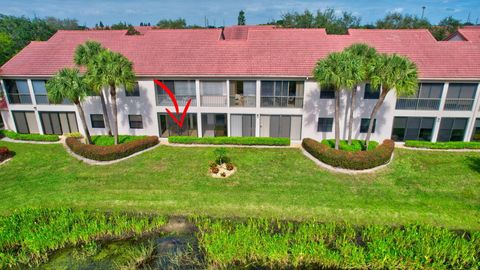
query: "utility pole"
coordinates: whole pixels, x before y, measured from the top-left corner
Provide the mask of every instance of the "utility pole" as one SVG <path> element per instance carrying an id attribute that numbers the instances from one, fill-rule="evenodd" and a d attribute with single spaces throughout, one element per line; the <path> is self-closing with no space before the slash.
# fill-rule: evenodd
<path id="1" fill-rule="evenodd" d="M 422 6 L 422 12 L 421 19 L 425 18 L 424 17 L 424 13 L 426 8 L 426 6 Z"/>

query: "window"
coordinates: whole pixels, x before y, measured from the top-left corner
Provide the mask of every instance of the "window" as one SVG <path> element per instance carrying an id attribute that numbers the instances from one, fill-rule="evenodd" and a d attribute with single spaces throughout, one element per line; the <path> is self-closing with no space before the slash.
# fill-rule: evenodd
<path id="1" fill-rule="evenodd" d="M 60 135 L 69 133 L 78 132 L 78 127 L 76 119 L 76 114 L 73 112 L 39 112 L 41 121 L 43 128 L 44 134 L 55 134 Z"/>
<path id="2" fill-rule="evenodd" d="M 378 99 L 380 95 L 380 89 L 372 89 L 371 85 L 367 83 L 365 86 L 364 99 Z"/>
<path id="3" fill-rule="evenodd" d="M 321 89 L 320 94 L 320 99 L 334 99 L 335 97 L 335 92 L 332 88 L 326 87 L 323 88 L 325 89 Z"/>
<path id="4" fill-rule="evenodd" d="M 417 93 L 417 97 L 420 98 L 437 99 L 441 99 L 444 85 L 443 83 L 421 83 L 420 86 L 419 90 Z"/>
<path id="5" fill-rule="evenodd" d="M 370 122 L 370 119 L 366 118 L 362 118 L 361 121 L 360 129 L 360 133 L 367 133 L 368 131 L 369 126 Z M 375 131 L 376 125 L 376 119 L 375 119 L 373 124 L 372 133 L 376 132 Z"/>
<path id="6" fill-rule="evenodd" d="M 475 124 L 472 136 L 471 141 L 480 141 L 480 118 L 477 118 L 475 122 Z"/>
<path id="7" fill-rule="evenodd" d="M 91 120 L 91 124 L 92 128 L 105 128 L 105 124 L 103 116 L 103 114 L 91 114 L 90 116 Z"/>
<path id="8" fill-rule="evenodd" d="M 318 122 L 317 131 L 320 132 L 330 132 L 332 131 L 333 123 L 333 118 L 318 118 Z"/>
<path id="9" fill-rule="evenodd" d="M 440 102 L 442 95 L 444 84 L 442 83 L 421 83 L 417 92 L 415 97 L 397 97 L 396 108 L 398 110 L 438 110 L 440 106 Z"/>
<path id="10" fill-rule="evenodd" d="M 125 92 L 127 97 L 138 97 L 140 96 L 139 85 L 137 81 L 134 85 L 134 88 L 130 91 L 126 90 L 126 92 Z"/>
<path id="11" fill-rule="evenodd" d="M 130 115 L 128 116 L 129 120 L 129 124 L 131 129 L 143 129 L 143 125 L 142 116 L 140 115 Z"/>
<path id="12" fill-rule="evenodd" d="M 177 100 L 179 106 L 185 106 L 187 102 L 191 99 L 191 106 L 196 106 L 196 92 L 195 81 L 191 80 L 187 81 L 188 80 L 165 80 L 161 82 L 163 82 L 175 96 Z M 174 106 L 171 100 L 165 91 L 159 86 L 155 83 L 157 103 L 157 106 Z"/>
<path id="13" fill-rule="evenodd" d="M 466 127 L 468 119 L 466 118 L 442 118 L 441 120 L 440 127 L 437 139 L 437 141 L 441 142 L 452 141 L 463 141 Z"/>
<path id="14" fill-rule="evenodd" d="M 6 93 L 10 103 L 13 104 L 31 104 L 32 102 L 28 86 L 27 80 L 7 80 L 9 79 L 5 80 L 4 81 Z"/>
<path id="15" fill-rule="evenodd" d="M 256 81 L 230 81 L 230 106 L 243 107 L 256 107 Z"/>
<path id="16" fill-rule="evenodd" d="M 164 113 L 158 113 L 157 116 L 160 137 L 167 138 L 170 136 L 191 136 L 198 137 L 197 126 L 197 113 L 187 113 L 182 126 L 181 129 L 168 114 Z"/>
<path id="17" fill-rule="evenodd" d="M 394 119 L 391 138 L 395 141 L 416 140 L 431 141 L 435 120 L 435 118 L 429 117 L 395 117 Z"/>
<path id="18" fill-rule="evenodd" d="M 303 106 L 304 84 L 300 81 L 261 81 L 261 107 L 287 107 L 302 108 Z"/>
<path id="19" fill-rule="evenodd" d="M 201 104 L 202 106 L 215 107 L 223 107 L 227 106 L 227 100 L 226 81 L 200 81 Z"/>
<path id="20" fill-rule="evenodd" d="M 49 104 L 49 102 L 46 89 L 46 81 L 44 80 L 32 80 L 32 84 L 35 96 L 36 102 L 38 104 Z"/>
<path id="21" fill-rule="evenodd" d="M 467 111 L 472 109 L 476 92 L 477 84 L 465 83 L 451 83 L 448 88 L 447 97 L 445 101 L 444 110 L 448 110 Z"/>

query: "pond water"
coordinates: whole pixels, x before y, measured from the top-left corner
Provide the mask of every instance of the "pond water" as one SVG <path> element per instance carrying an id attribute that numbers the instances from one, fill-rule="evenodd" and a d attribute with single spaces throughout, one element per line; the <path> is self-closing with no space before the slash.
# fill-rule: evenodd
<path id="1" fill-rule="evenodd" d="M 131 239 L 115 241 L 102 241 L 81 246 L 65 248 L 57 251 L 50 255 L 47 263 L 38 266 L 36 269 L 110 269 L 206 269 L 206 267 L 200 254 L 196 237 L 191 230 L 177 229 L 189 226 L 181 223 L 185 221 L 173 220 L 174 224 L 167 225 L 170 230 L 137 239 Z"/>

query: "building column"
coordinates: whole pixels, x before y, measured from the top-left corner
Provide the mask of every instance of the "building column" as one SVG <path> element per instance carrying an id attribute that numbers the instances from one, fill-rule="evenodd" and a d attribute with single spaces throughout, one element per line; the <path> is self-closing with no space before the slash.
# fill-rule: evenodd
<path id="1" fill-rule="evenodd" d="M 197 113 L 197 131 L 198 137 L 202 137 L 203 136 L 202 131 L 202 116 L 199 109 L 201 104 L 200 105 L 201 100 L 200 89 L 200 82 L 197 78 L 195 81 L 195 88 L 197 103 L 196 101 Z"/>
<path id="2" fill-rule="evenodd" d="M 35 116 L 37 121 L 37 125 L 38 127 L 39 133 L 43 135 L 44 133 L 43 127 L 39 112 L 38 112 L 35 94 L 33 89 L 33 85 L 31 79 L 28 79 L 27 82 L 31 98 Z"/>
<path id="3" fill-rule="evenodd" d="M 469 120 L 465 131 L 464 141 L 468 142 L 469 141 L 471 140 L 475 127 L 475 123 L 478 116 L 479 118 L 479 113 L 480 107 L 479 109 L 480 99 L 480 84 L 477 84 L 477 86 L 475 98 L 474 103 L 472 107 L 473 112 L 472 116 Z"/>
<path id="4" fill-rule="evenodd" d="M 439 115 L 443 115 L 443 113 L 442 112 L 445 104 L 449 86 L 449 82 L 445 82 L 443 87 L 442 94 L 440 102 L 438 114 L 435 118 L 434 129 L 433 127 L 432 136 L 432 142 L 437 142 L 437 138 L 439 131 L 442 117 Z"/>
<path id="5" fill-rule="evenodd" d="M 261 107 L 261 80 L 256 80 L 256 110 L 258 111 Z M 255 137 L 260 137 L 260 113 L 256 113 L 255 116 Z"/>

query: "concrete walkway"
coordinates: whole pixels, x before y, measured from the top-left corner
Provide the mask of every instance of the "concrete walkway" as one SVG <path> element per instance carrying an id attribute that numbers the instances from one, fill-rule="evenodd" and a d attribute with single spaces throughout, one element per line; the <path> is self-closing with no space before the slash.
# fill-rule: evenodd
<path id="1" fill-rule="evenodd" d="M 385 168 L 392 162 L 394 156 L 393 152 L 392 155 L 388 163 L 369 169 L 361 170 L 354 170 L 335 167 L 334 167 L 323 162 L 319 160 L 313 156 L 302 147 L 301 146 L 301 150 L 304 155 L 308 158 L 315 162 L 318 166 L 323 168 L 332 172 L 339 173 L 354 175 L 363 174 L 374 173 Z"/>
<path id="2" fill-rule="evenodd" d="M 395 143 L 395 146 L 396 148 L 405 149 L 417 151 L 427 151 L 446 152 L 480 152 L 480 149 L 439 149 L 423 148 L 409 147 L 404 145 L 406 144 L 403 143 Z"/>
<path id="3" fill-rule="evenodd" d="M 0 166 L 3 165 L 14 158 L 11 157 L 7 159 L 1 162 L 0 161 Z"/>
<path id="4" fill-rule="evenodd" d="M 50 142 L 42 141 L 32 141 L 16 140 L 6 137 L 5 137 L 1 139 L 2 141 L 14 143 L 19 143 L 36 144 L 60 144 L 64 140 L 63 136 L 62 138 L 61 136 L 59 141 Z"/>

